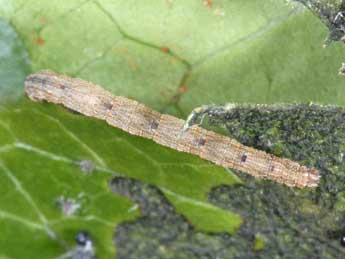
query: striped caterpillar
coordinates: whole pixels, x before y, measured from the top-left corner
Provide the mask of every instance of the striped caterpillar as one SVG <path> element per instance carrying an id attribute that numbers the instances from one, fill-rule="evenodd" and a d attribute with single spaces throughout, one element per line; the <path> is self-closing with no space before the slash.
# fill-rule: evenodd
<path id="1" fill-rule="evenodd" d="M 184 152 L 193 154 L 224 167 L 236 169 L 258 178 L 270 179 L 287 185 L 301 188 L 306 187 L 317 187 L 319 178 L 316 168 L 309 168 L 288 159 L 280 158 L 262 151 L 243 145 L 235 140 L 194 125 L 185 132 L 186 126 L 184 121 L 168 114 L 161 114 L 138 102 L 121 96 L 114 96 L 99 86 L 77 78 L 72 78 L 45 70 L 28 76 L 25 81 L 25 90 L 30 99 L 37 101 L 43 100 L 54 103 L 61 104 L 66 107 L 82 114 L 104 120 L 110 125 L 121 129 L 131 134 L 150 139 L 159 144 Z"/>

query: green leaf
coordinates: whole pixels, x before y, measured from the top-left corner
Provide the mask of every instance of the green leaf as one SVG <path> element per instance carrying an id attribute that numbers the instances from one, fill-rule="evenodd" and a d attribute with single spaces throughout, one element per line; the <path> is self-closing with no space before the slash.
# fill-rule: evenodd
<path id="1" fill-rule="evenodd" d="M 177 194 L 165 188 L 161 188 L 171 203 L 175 205 L 177 212 L 186 216 L 194 225 L 196 229 L 212 233 L 223 232 L 227 232 L 233 235 L 235 232 L 242 223 L 241 217 L 212 205 L 205 202 L 196 201 L 196 200 L 184 197 Z"/>
<path id="2" fill-rule="evenodd" d="M 22 43 L 18 38 L 18 36 L 10 25 L 4 20 L 0 18 L 0 97 L 1 95 L 0 102 L 3 102 L 4 100 L 13 99 L 17 98 L 22 95 L 23 90 L 22 86 L 24 79 L 26 75 L 30 70 L 29 63 L 26 51 Z"/>
<path id="3" fill-rule="evenodd" d="M 238 102 L 266 103 L 300 101 L 311 101 L 344 105 L 344 78 L 338 76 L 337 71 L 341 64 L 345 51 L 341 44 L 334 44 L 325 50 L 321 46 L 327 35 L 327 30 L 321 22 L 301 5 L 294 7 L 283 0 L 273 1 L 251 1 L 243 4 L 243 1 L 214 1 L 211 7 L 206 6 L 200 1 L 155 1 L 150 3 L 133 1 L 67 1 L 62 4 L 49 1 L 37 1 L 33 4 L 29 1 L 12 0 L 3 5 L 1 13 L 10 20 L 22 39 L 30 55 L 34 71 L 48 68 L 59 72 L 78 76 L 100 84 L 109 89 L 115 94 L 131 97 L 158 109 L 169 108 L 169 103 L 177 104 L 185 114 L 196 106 L 209 103 Z"/>
<path id="4" fill-rule="evenodd" d="M 342 44 L 332 44 L 327 50 L 321 47 L 328 30 L 308 11 L 288 4 L 283 0 L 219 1 L 169 0 L 165 1 L 103 0 L 46 1 L 42 0 L 0 0 L 0 64 L 0 102 L 10 99 L 18 101 L 13 104 L 5 103 L 0 106 L 0 223 L 2 231 L 0 239 L 0 257 L 21 258 L 53 258 L 65 253 L 75 246 L 74 237 L 79 230 L 88 230 L 94 238 L 98 258 L 112 258 L 115 252 L 113 242 L 114 228 L 120 224 L 140 217 L 140 209 L 132 201 L 111 192 L 107 181 L 119 175 L 155 185 L 163 192 L 178 213 L 185 216 L 193 229 L 193 235 L 203 234 L 215 248 L 218 241 L 227 239 L 211 233 L 225 232 L 234 235 L 243 221 L 243 210 L 217 206 L 208 202 L 207 193 L 218 185 L 230 186 L 240 182 L 234 174 L 195 157 L 161 147 L 148 140 L 133 136 L 111 127 L 100 121 L 77 115 L 54 105 L 33 103 L 23 98 L 23 79 L 31 70 L 48 69 L 89 80 L 103 86 L 116 95 L 123 95 L 137 100 L 159 110 L 183 116 L 196 106 L 209 103 L 238 102 L 269 103 L 277 102 L 308 101 L 344 105 L 344 78 L 336 74 L 345 54 Z M 72 216 L 63 214 L 58 204 L 67 199 L 81 206 Z M 91 160 L 96 169 L 89 174 L 83 171 L 80 164 Z M 336 206 L 341 211 L 342 202 Z"/>
<path id="5" fill-rule="evenodd" d="M 122 175 L 154 184 L 172 197 L 171 201 L 183 215 L 185 210 L 187 218 L 191 212 L 190 220 L 202 230 L 234 232 L 241 223 L 240 217 L 208 204 L 204 195 L 212 187 L 223 183 L 230 184 L 239 182 L 227 172 L 195 157 L 165 148 L 155 144 L 150 140 L 135 137 L 109 126 L 104 122 L 69 113 L 64 109 L 53 105 L 32 103 L 24 99 L 20 104 L 13 106 L 5 106 L 6 111 L 1 112 L 1 149 L 1 181 L 3 185 L 0 203 L 0 209 L 4 224 L 8 227 L 8 222 L 15 222 L 12 231 L 28 227 L 28 234 L 14 240 L 10 232 L 6 238 L 22 244 L 33 243 L 31 252 L 39 251 L 44 245 L 47 254 L 42 254 L 44 258 L 58 255 L 63 250 L 59 244 L 62 240 L 71 242 L 78 230 L 85 229 L 92 233 L 97 242 L 97 250 L 102 257 L 108 258 L 113 251 L 111 238 L 114 226 L 121 221 L 132 219 L 138 214 L 137 209 L 131 210 L 132 204 L 126 199 L 112 194 L 106 183 L 114 176 Z M 61 197 L 74 199 L 81 207 L 77 214 L 72 216 L 64 215 L 56 204 Z M 1 251 L 12 257 L 21 258 L 27 252 L 14 249 L 15 244 L 1 243 Z M 88 174 L 81 169 L 80 162 L 88 160 L 95 164 L 95 171 Z M 223 227 L 205 224 L 206 218 L 211 215 L 221 220 Z M 32 231 L 37 232 L 49 245 L 41 240 L 34 241 L 28 238 Z M 51 232 L 55 233 L 57 240 L 48 236 Z M 193 211 L 200 213 L 198 218 L 193 216 Z"/>

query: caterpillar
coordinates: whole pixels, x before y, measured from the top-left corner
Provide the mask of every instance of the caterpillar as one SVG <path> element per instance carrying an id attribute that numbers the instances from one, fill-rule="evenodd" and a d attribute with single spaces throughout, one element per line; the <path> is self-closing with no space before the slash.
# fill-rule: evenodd
<path id="1" fill-rule="evenodd" d="M 100 86 L 80 79 L 57 74 L 51 71 L 45 70 L 29 75 L 25 81 L 25 92 L 32 101 L 46 101 L 62 105 L 87 116 L 104 120 L 110 125 L 123 130 L 131 134 L 150 139 L 159 144 L 179 151 L 194 154 L 217 165 L 238 170 L 258 178 L 270 179 L 289 186 L 301 188 L 308 187 L 314 187 L 318 186 L 319 176 L 318 171 L 314 168 L 305 166 L 285 158 L 281 158 L 253 148 L 243 145 L 234 139 L 216 133 L 194 125 L 182 134 L 185 128 L 185 121 L 167 114 L 162 114 L 137 101 L 120 96 L 114 96 Z"/>

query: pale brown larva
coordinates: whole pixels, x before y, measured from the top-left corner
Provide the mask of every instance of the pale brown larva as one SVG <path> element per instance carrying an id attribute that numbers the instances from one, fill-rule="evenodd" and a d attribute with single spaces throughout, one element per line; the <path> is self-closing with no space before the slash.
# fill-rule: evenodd
<path id="1" fill-rule="evenodd" d="M 306 187 L 317 187 L 319 178 L 316 168 L 309 168 L 287 159 L 281 158 L 241 144 L 235 140 L 197 126 L 193 126 L 181 136 L 181 131 L 184 125 L 184 121 L 175 117 L 157 112 L 138 102 L 121 96 L 114 96 L 99 86 L 77 78 L 72 78 L 49 71 L 42 71 L 26 77 L 25 90 L 30 99 L 37 101 L 43 100 L 63 105 L 68 108 L 88 116 L 104 120 L 109 124 L 132 134 L 151 139 L 157 143 L 177 150 L 193 154 L 221 166 L 236 169 L 259 178 L 270 179 L 287 185 L 301 188 Z"/>

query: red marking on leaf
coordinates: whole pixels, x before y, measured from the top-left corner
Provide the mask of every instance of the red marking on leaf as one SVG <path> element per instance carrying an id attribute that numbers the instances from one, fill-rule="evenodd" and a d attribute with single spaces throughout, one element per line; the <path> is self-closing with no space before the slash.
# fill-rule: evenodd
<path id="1" fill-rule="evenodd" d="M 37 44 L 40 46 L 44 45 L 45 42 L 42 37 L 38 36 L 36 40 Z"/>
<path id="2" fill-rule="evenodd" d="M 182 85 L 178 88 L 178 92 L 181 94 L 182 94 L 188 91 L 188 87 L 186 85 Z"/>
<path id="3" fill-rule="evenodd" d="M 37 31 L 33 30 L 31 34 L 31 38 L 33 42 L 34 43 L 40 46 L 44 45 L 45 42 L 43 38 L 39 36 L 39 35 Z"/>
<path id="4" fill-rule="evenodd" d="M 207 8 L 211 8 L 213 5 L 213 4 L 212 0 L 204 0 L 203 2 L 204 6 L 209 7 Z"/>
<path id="5" fill-rule="evenodd" d="M 162 47 L 160 48 L 162 52 L 166 53 L 170 52 L 170 48 L 166 47 Z"/>

